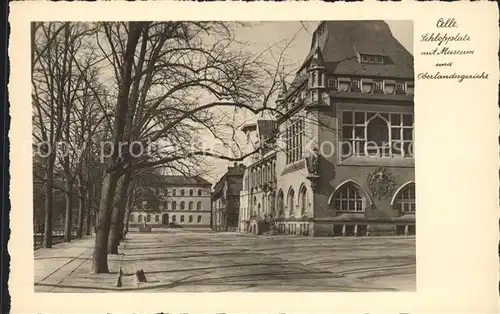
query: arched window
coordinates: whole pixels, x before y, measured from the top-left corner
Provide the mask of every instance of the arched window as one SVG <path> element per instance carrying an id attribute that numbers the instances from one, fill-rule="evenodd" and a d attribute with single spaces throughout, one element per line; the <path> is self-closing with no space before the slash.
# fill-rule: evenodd
<path id="1" fill-rule="evenodd" d="M 278 198 L 277 202 L 278 208 L 278 213 L 279 217 L 283 217 L 284 215 L 284 194 L 282 190 L 280 190 L 278 194 Z"/>
<path id="2" fill-rule="evenodd" d="M 202 217 L 203 216 L 197 216 L 197 223 L 201 223 Z"/>
<path id="3" fill-rule="evenodd" d="M 172 218 L 172 222 L 176 222 L 176 215 L 173 215 Z"/>
<path id="4" fill-rule="evenodd" d="M 155 215 L 155 222 L 159 222 L 160 220 L 160 216 L 159 215 Z"/>
<path id="5" fill-rule="evenodd" d="M 191 215 L 190 214 L 188 219 L 191 224 L 193 221 L 193 216 Z"/>
<path id="6" fill-rule="evenodd" d="M 186 202 L 182 201 L 180 203 L 180 210 L 185 210 L 185 203 Z"/>
<path id="7" fill-rule="evenodd" d="M 368 155 L 374 155 L 389 156 L 390 143 L 389 142 L 389 129 L 387 121 L 378 115 L 372 118 L 368 123 L 367 128 L 367 143 L 366 150 Z"/>
<path id="8" fill-rule="evenodd" d="M 363 203 L 363 199 L 359 190 L 354 183 L 349 182 L 344 185 L 337 190 L 333 198 L 333 205 L 337 211 L 350 212 L 364 212 Z"/>
<path id="9" fill-rule="evenodd" d="M 182 188 L 180 192 L 182 197 L 183 196 L 185 195 L 185 192 Z"/>
<path id="10" fill-rule="evenodd" d="M 188 204 L 188 208 L 190 211 L 194 210 L 194 204 L 191 200 Z"/>
<path id="11" fill-rule="evenodd" d="M 135 216 L 134 215 L 130 215 L 129 220 L 130 222 L 134 222 Z"/>
<path id="12" fill-rule="evenodd" d="M 191 188 L 189 191 L 189 196 L 193 196 L 194 194 L 194 192 Z"/>
<path id="13" fill-rule="evenodd" d="M 151 215 L 148 214 L 146 220 L 147 222 L 151 222 Z"/>
<path id="14" fill-rule="evenodd" d="M 143 217 L 140 213 L 138 216 L 138 222 L 142 222 L 143 218 Z"/>
<path id="15" fill-rule="evenodd" d="M 184 222 L 184 215 L 181 215 L 180 217 L 180 221 L 181 223 Z"/>
<path id="16" fill-rule="evenodd" d="M 176 210 L 177 209 L 176 206 L 177 208 L 176 204 L 177 205 L 176 201 L 173 201 L 172 204 L 172 210 Z"/>
<path id="17" fill-rule="evenodd" d="M 202 190 L 200 190 L 202 189 L 198 190 L 198 196 L 202 196 Z"/>
<path id="18" fill-rule="evenodd" d="M 402 213 L 415 213 L 416 204 L 415 185 L 414 183 L 410 183 L 401 190 L 396 196 L 394 203 L 394 207 Z"/>
<path id="19" fill-rule="evenodd" d="M 301 188 L 299 196 L 299 199 L 301 211 L 301 215 L 305 215 L 307 212 L 308 201 L 307 200 L 307 188 L 303 185 Z"/>
<path id="20" fill-rule="evenodd" d="M 173 189 L 172 194 L 174 196 L 176 196 L 177 192 L 176 194 L 176 189 Z"/>
<path id="21" fill-rule="evenodd" d="M 197 203 L 197 211 L 200 211 L 202 208 L 202 203 L 203 202 L 199 201 Z"/>
<path id="22" fill-rule="evenodd" d="M 290 188 L 287 199 L 287 204 L 290 216 L 293 216 L 294 211 L 295 207 L 294 200 L 294 190 Z"/>

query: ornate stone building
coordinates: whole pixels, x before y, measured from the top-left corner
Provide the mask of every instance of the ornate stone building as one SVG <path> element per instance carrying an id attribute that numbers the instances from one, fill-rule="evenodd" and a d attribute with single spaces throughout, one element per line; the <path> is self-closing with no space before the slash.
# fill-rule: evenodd
<path id="1" fill-rule="evenodd" d="M 272 121 L 265 121 L 266 127 L 246 127 L 244 131 L 257 137 L 262 148 L 245 171 L 243 189 L 241 193 L 240 231 L 261 233 L 272 227 L 276 233 L 317 236 L 348 236 L 415 234 L 415 191 L 413 142 L 414 138 L 413 99 L 414 84 L 413 57 L 393 36 L 387 24 L 382 21 L 327 21 L 319 24 L 313 35 L 310 51 L 289 87 L 283 80 L 281 93 L 277 100 L 277 107 L 281 113 Z"/>
<path id="2" fill-rule="evenodd" d="M 153 186 L 141 187 L 143 198 L 141 204 L 136 207 L 130 215 L 129 222 L 129 226 L 134 227 L 142 226 L 145 223 L 153 228 L 158 227 L 166 227 L 174 224 L 182 227 L 197 228 L 209 228 L 211 219 L 211 183 L 200 177 L 168 176 L 162 176 L 161 183 L 157 184 Z"/>
<path id="3" fill-rule="evenodd" d="M 228 167 L 228 170 L 215 185 L 212 195 L 212 229 L 216 231 L 237 231 L 239 218 L 240 200 L 240 192 L 242 188 L 242 179 L 245 166 L 242 164 L 235 163 L 233 167 Z"/>

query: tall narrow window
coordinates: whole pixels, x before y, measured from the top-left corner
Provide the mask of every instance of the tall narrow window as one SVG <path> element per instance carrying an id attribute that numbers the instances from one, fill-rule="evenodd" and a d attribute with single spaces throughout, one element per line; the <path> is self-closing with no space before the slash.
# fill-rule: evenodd
<path id="1" fill-rule="evenodd" d="M 203 216 L 197 216 L 197 223 L 201 223 L 202 217 Z"/>
<path id="2" fill-rule="evenodd" d="M 286 159 L 288 164 L 295 162 L 302 159 L 303 151 L 304 122 L 304 119 L 298 119 L 292 122 L 288 127 L 286 131 Z"/>
<path id="3" fill-rule="evenodd" d="M 180 217 L 180 221 L 181 223 L 184 222 L 184 215 L 181 215 Z"/>
<path id="4" fill-rule="evenodd" d="M 194 194 L 194 192 L 191 188 L 189 191 L 189 196 L 193 196 Z"/>
<path id="5" fill-rule="evenodd" d="M 177 209 L 177 205 L 176 201 L 173 201 L 172 204 L 172 210 L 176 210 Z"/>
<path id="6" fill-rule="evenodd" d="M 307 188 L 304 186 L 303 185 L 300 191 L 300 199 L 301 215 L 305 215 L 307 212 L 307 192 Z"/>
<path id="7" fill-rule="evenodd" d="M 295 190 L 291 189 L 288 194 L 288 200 L 287 200 L 289 212 L 289 216 L 293 216 L 295 207 L 294 199 L 295 195 L 294 196 L 294 191 Z"/>
<path id="8" fill-rule="evenodd" d="M 185 210 L 185 203 L 186 202 L 182 201 L 180 203 L 180 210 Z"/>
<path id="9" fill-rule="evenodd" d="M 197 204 L 197 211 L 200 211 L 202 209 L 202 205 L 201 201 L 198 201 Z"/>
<path id="10" fill-rule="evenodd" d="M 282 190 L 280 190 L 278 194 L 277 204 L 278 206 L 278 215 L 279 217 L 283 217 L 284 215 L 284 194 Z"/>
<path id="11" fill-rule="evenodd" d="M 188 204 L 188 208 L 190 211 L 194 210 L 194 204 L 191 200 Z"/>
<path id="12" fill-rule="evenodd" d="M 411 183 L 406 186 L 400 191 L 396 197 L 395 204 L 394 202 L 395 209 L 399 210 L 401 214 L 402 213 L 415 213 L 416 205 L 415 188 L 415 184 Z"/>
<path id="13" fill-rule="evenodd" d="M 202 196 L 202 190 L 200 190 L 202 189 L 198 190 L 198 196 Z"/>
<path id="14" fill-rule="evenodd" d="M 173 189 L 172 194 L 174 196 L 176 196 L 177 192 L 176 189 Z"/>
<path id="15" fill-rule="evenodd" d="M 333 199 L 333 203 L 335 210 L 342 212 L 364 212 L 363 204 L 363 200 L 359 191 L 357 187 L 352 183 L 347 183 L 340 188 L 335 194 Z"/>
<path id="16" fill-rule="evenodd" d="M 191 215 L 189 215 L 188 220 L 191 224 L 193 221 L 193 216 Z"/>
<path id="17" fill-rule="evenodd" d="M 184 188 L 183 190 L 182 188 L 180 192 L 182 197 L 183 195 L 184 197 L 185 193 Z"/>

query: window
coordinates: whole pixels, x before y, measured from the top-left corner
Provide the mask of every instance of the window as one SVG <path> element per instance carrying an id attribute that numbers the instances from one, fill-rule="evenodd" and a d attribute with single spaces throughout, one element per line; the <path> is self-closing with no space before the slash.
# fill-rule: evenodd
<path id="1" fill-rule="evenodd" d="M 331 89 L 337 89 L 338 81 L 335 79 L 328 79 L 327 82 L 327 87 Z"/>
<path id="2" fill-rule="evenodd" d="M 361 91 L 361 80 L 357 79 L 353 79 L 352 81 L 351 79 L 351 91 L 357 92 Z"/>
<path id="3" fill-rule="evenodd" d="M 198 201 L 197 204 L 197 211 L 200 211 L 202 209 L 202 205 L 201 201 Z"/>
<path id="4" fill-rule="evenodd" d="M 282 190 L 280 190 L 278 194 L 277 204 L 278 208 L 278 213 L 279 217 L 283 217 L 284 215 L 284 195 Z"/>
<path id="5" fill-rule="evenodd" d="M 300 191 L 300 199 L 301 215 L 305 215 L 307 212 L 307 192 L 307 188 L 304 186 L 303 185 Z"/>
<path id="6" fill-rule="evenodd" d="M 384 64 L 384 56 L 374 55 L 362 54 L 361 57 L 361 62 L 364 63 L 380 64 Z"/>
<path id="7" fill-rule="evenodd" d="M 181 223 L 184 222 L 184 215 L 181 215 L 180 217 L 180 221 Z"/>
<path id="8" fill-rule="evenodd" d="M 193 216 L 191 215 L 189 215 L 188 220 L 191 224 L 193 221 Z"/>
<path id="9" fill-rule="evenodd" d="M 165 202 L 164 205 L 164 209 L 167 210 L 168 210 L 169 206 L 168 207 L 169 202 Z"/>
<path id="10" fill-rule="evenodd" d="M 177 209 L 176 206 L 177 208 L 176 204 L 177 205 L 176 201 L 173 201 L 172 204 L 172 210 L 176 210 Z"/>
<path id="11" fill-rule="evenodd" d="M 298 120 L 294 121 L 290 124 L 286 130 L 286 159 L 288 164 L 298 161 L 302 159 L 303 148 L 304 122 L 303 118 Z"/>
<path id="12" fill-rule="evenodd" d="M 172 218 L 172 222 L 176 222 L 176 215 L 173 215 Z"/>
<path id="13" fill-rule="evenodd" d="M 342 157 L 359 156 L 396 157 L 413 157 L 413 114 L 409 113 L 400 114 L 402 113 L 392 114 L 386 113 L 364 112 L 342 111 L 342 140 L 340 144 Z"/>
<path id="14" fill-rule="evenodd" d="M 194 210 L 194 204 L 191 200 L 188 204 L 188 208 L 190 211 Z"/>
<path id="15" fill-rule="evenodd" d="M 202 217 L 203 216 L 197 216 L 197 223 L 201 223 Z"/>
<path id="16" fill-rule="evenodd" d="M 294 190 L 292 189 L 290 189 L 288 195 L 288 202 L 289 216 L 293 216 L 294 212 Z"/>
<path id="17" fill-rule="evenodd" d="M 185 203 L 186 202 L 182 201 L 180 203 L 180 210 L 185 210 Z"/>
<path id="18" fill-rule="evenodd" d="M 361 82 L 361 91 L 364 93 L 371 93 L 373 90 L 373 81 L 364 79 Z"/>
<path id="19" fill-rule="evenodd" d="M 333 203 L 335 210 L 345 212 L 363 212 L 363 200 L 359 191 L 357 187 L 352 183 L 347 183 L 338 190 L 334 196 Z"/>
<path id="20" fill-rule="evenodd" d="M 415 184 L 411 183 L 412 184 L 409 184 L 400 191 L 396 197 L 395 204 L 394 202 L 395 209 L 399 210 L 402 213 L 415 213 L 416 203 L 415 198 L 416 200 L 415 189 Z"/>
<path id="21" fill-rule="evenodd" d="M 159 215 L 155 215 L 155 222 L 159 222 L 160 220 L 160 216 Z"/>
<path id="22" fill-rule="evenodd" d="M 407 85 L 403 82 L 396 82 L 396 94 L 405 94 L 405 85 Z"/>
<path id="23" fill-rule="evenodd" d="M 134 215 L 130 215 L 129 221 L 132 222 L 134 222 L 135 216 Z"/>
<path id="24" fill-rule="evenodd" d="M 198 196 L 202 196 L 202 190 L 200 190 L 202 189 L 198 190 Z"/>
<path id="25" fill-rule="evenodd" d="M 147 222 L 151 222 L 151 215 L 148 214 L 146 220 Z"/>
<path id="26" fill-rule="evenodd" d="M 172 194 L 174 196 L 176 196 L 177 192 L 176 194 L 176 189 L 173 189 Z"/>
<path id="27" fill-rule="evenodd" d="M 387 94 L 394 94 L 396 87 L 396 85 L 394 81 L 384 81 L 384 93 Z"/>
<path id="28" fill-rule="evenodd" d="M 189 191 L 189 196 L 193 196 L 194 194 L 194 192 L 191 188 Z"/>
<path id="29" fill-rule="evenodd" d="M 143 216 L 142 215 L 138 215 L 138 222 L 142 222 L 143 218 Z"/>
<path id="30" fill-rule="evenodd" d="M 383 81 L 374 81 L 373 83 L 374 89 L 374 93 L 383 93 L 384 91 L 384 85 Z"/>
<path id="31" fill-rule="evenodd" d="M 185 195 L 185 192 L 182 188 L 180 192 L 182 197 L 183 196 Z"/>

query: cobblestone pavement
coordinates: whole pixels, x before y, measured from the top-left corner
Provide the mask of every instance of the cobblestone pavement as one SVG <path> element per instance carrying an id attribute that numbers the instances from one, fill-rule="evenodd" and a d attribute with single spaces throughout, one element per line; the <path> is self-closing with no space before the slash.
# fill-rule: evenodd
<path id="1" fill-rule="evenodd" d="M 169 230 L 164 232 L 142 233 L 130 233 L 127 240 L 120 248 L 121 255 L 113 255 L 109 257 L 110 274 L 90 274 L 93 238 L 78 240 L 71 243 L 58 245 L 53 249 L 43 249 L 35 251 L 35 291 L 52 292 L 176 292 L 269 291 L 336 291 L 340 292 L 357 291 L 416 291 L 416 279 L 415 237 L 316 238 L 283 236 L 256 236 L 231 233 L 193 232 L 182 230 Z M 134 274 L 137 269 L 143 269 L 148 280 L 144 283 L 136 283 Z M 121 265 L 123 273 L 121 288 L 116 288 L 117 274 Z"/>

